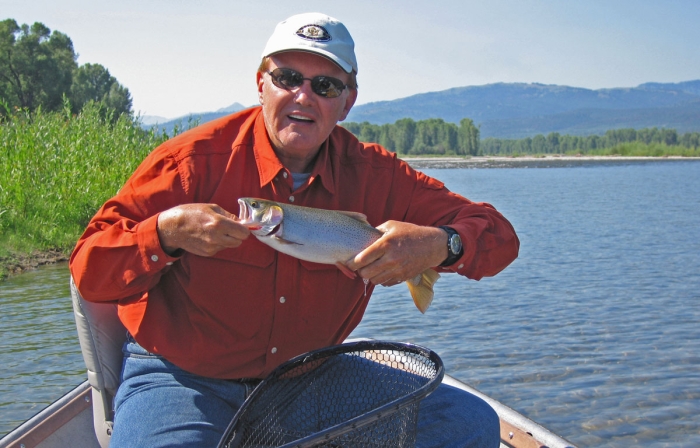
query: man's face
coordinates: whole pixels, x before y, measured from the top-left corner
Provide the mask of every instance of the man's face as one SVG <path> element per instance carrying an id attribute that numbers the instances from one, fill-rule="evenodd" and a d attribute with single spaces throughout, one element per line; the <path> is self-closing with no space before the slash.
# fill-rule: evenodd
<path id="1" fill-rule="evenodd" d="M 321 97 L 312 91 L 310 81 L 305 80 L 302 85 L 291 90 L 285 90 L 274 85 L 269 74 L 258 72 L 257 79 L 259 100 L 262 105 L 266 127 L 273 146 L 282 157 L 303 158 L 315 153 L 330 134 L 337 122 L 345 119 L 355 101 L 358 92 L 354 89 L 345 88 L 339 97 L 333 98 Z M 323 75 L 335 77 L 347 84 L 350 76 L 328 59 L 314 54 L 302 52 L 286 52 L 270 56 L 271 62 L 268 71 L 278 68 L 287 68 L 295 70 L 307 78 Z"/>

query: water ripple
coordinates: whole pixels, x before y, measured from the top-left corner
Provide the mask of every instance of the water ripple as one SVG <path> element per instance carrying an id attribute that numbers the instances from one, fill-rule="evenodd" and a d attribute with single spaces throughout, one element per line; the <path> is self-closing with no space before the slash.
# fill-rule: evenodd
<path id="1" fill-rule="evenodd" d="M 475 282 L 453 275 L 444 275 L 437 284 L 435 301 L 425 316 L 417 312 L 404 287 L 377 288 L 363 321 L 352 336 L 410 341 L 430 347 L 441 355 L 449 372 L 581 446 L 626 447 L 700 446 L 700 225 L 700 162 L 666 162 L 608 166 L 590 165 L 551 169 L 468 169 L 424 170 L 446 182 L 447 187 L 474 200 L 490 202 L 514 223 L 522 242 L 520 258 L 498 276 Z M 85 379 L 70 302 L 65 263 L 25 274 L 0 284 L 0 342 L 0 434 L 4 434 Z"/>

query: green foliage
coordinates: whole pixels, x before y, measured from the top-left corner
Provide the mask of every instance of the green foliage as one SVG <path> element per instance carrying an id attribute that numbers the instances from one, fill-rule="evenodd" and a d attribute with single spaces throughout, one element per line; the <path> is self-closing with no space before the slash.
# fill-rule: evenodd
<path id="1" fill-rule="evenodd" d="M 489 138 L 482 141 L 481 146 L 484 155 L 498 155 L 505 156 L 555 154 L 608 155 L 639 156 L 668 156 L 672 155 L 687 156 L 700 156 L 700 133 L 694 132 L 679 136 L 676 130 L 668 129 L 649 128 L 640 130 L 628 129 L 609 130 L 602 136 L 596 135 L 584 136 L 562 135 L 551 133 L 546 136 L 540 134 L 532 138 L 518 139 L 501 139 Z"/>
<path id="2" fill-rule="evenodd" d="M 479 130 L 470 119 L 462 119 L 458 128 L 454 123 L 448 123 L 441 119 L 432 119 L 417 121 L 408 118 L 404 118 L 392 124 L 376 125 L 367 122 L 359 123 L 345 123 L 341 125 L 351 132 L 361 141 L 371 143 L 378 143 L 390 151 L 405 155 L 479 155 Z"/>
<path id="3" fill-rule="evenodd" d="M 578 136 L 553 133 L 520 139 L 503 139 L 489 138 L 479 141 L 479 130 L 470 119 L 465 118 L 460 121 L 460 126 L 437 119 L 415 121 L 410 118 L 404 118 L 392 124 L 376 125 L 367 122 L 359 123 L 344 123 L 343 126 L 355 135 L 360 141 L 379 143 L 390 151 L 403 155 L 488 155 L 516 157 L 526 155 L 566 154 L 597 155 L 648 156 L 700 156 L 700 133 L 695 132 L 679 135 L 676 130 L 653 128 L 636 130 L 632 129 L 609 130 L 603 135 Z"/>
<path id="4" fill-rule="evenodd" d="M 56 31 L 52 32 L 44 25 L 38 22 L 30 26 L 25 24 L 20 27 L 13 18 L 0 22 L 0 96 L 11 109 L 18 108 L 32 110 L 42 107 L 46 110 L 57 110 L 61 108 L 62 96 L 70 90 L 73 70 L 77 68 L 76 57 L 72 42 L 66 35 Z"/>
<path id="5" fill-rule="evenodd" d="M 98 64 L 86 64 L 79 67 L 71 39 L 63 33 L 52 31 L 42 23 L 36 22 L 31 27 L 25 24 L 20 27 L 13 18 L 0 22 L 0 116 L 9 114 L 19 110 L 35 111 L 40 108 L 45 111 L 57 111 L 63 109 L 63 98 L 67 97 L 73 105 L 73 113 L 77 113 L 89 102 L 99 103 L 105 116 L 112 110 L 114 119 L 124 113 L 130 114 L 132 105 L 131 95 L 127 89 L 119 84 L 106 68 Z"/>
<path id="6" fill-rule="evenodd" d="M 81 66 L 74 71 L 73 80 L 70 93 L 70 98 L 73 106 L 72 111 L 77 114 L 87 103 L 91 101 L 102 105 L 105 111 L 112 110 L 115 116 L 131 112 L 132 105 L 132 101 L 130 93 L 125 87 L 121 86 L 105 67 L 99 64 L 90 64 L 89 63 Z"/>
<path id="7" fill-rule="evenodd" d="M 37 111 L 33 114 L 25 111 L 11 115 L 0 123 L 0 245 L 6 249 L 23 251 L 52 248 L 64 251 L 70 250 L 94 213 L 107 199 L 115 194 L 146 155 L 169 136 L 153 131 L 144 131 L 130 115 L 114 116 L 114 111 L 106 114 L 102 106 L 90 101 L 77 116 L 73 116 L 69 103 L 65 100 L 62 111 L 52 112 Z"/>

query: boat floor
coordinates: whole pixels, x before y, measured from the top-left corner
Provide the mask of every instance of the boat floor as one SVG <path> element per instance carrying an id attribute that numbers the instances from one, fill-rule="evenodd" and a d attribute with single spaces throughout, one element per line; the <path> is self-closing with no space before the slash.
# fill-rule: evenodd
<path id="1" fill-rule="evenodd" d="M 86 381 L 8 434 L 0 440 L 0 448 L 101 448 L 93 430 L 92 397 L 89 383 Z M 442 383 L 465 390 L 487 401 L 499 414 L 501 425 L 501 448 L 563 448 L 574 447 L 574 445 L 508 407 L 447 374 Z"/>

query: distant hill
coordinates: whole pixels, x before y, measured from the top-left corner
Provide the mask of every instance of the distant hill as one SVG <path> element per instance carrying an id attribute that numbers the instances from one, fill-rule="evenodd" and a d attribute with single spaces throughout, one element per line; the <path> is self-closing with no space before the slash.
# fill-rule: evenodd
<path id="1" fill-rule="evenodd" d="M 400 99 L 356 105 L 351 111 L 346 121 L 378 124 L 393 123 L 402 118 L 418 119 L 441 118 L 448 122 L 458 123 L 463 118 L 471 118 L 480 129 L 482 138 L 521 138 L 554 132 L 573 135 L 602 134 L 611 129 L 630 128 L 638 129 L 655 127 L 676 129 L 679 133 L 700 132 L 700 80 L 677 83 L 645 83 L 633 88 L 591 89 L 554 85 L 515 83 L 502 83 L 454 88 L 442 91 L 419 94 Z M 238 102 L 230 106 L 211 112 L 187 115 L 173 120 L 159 122 L 157 126 L 171 133 L 175 125 L 187 127 L 189 118 L 203 123 L 246 108 Z M 144 127 L 152 127 L 154 122 L 142 117 Z"/>
<path id="2" fill-rule="evenodd" d="M 409 117 L 415 120 L 438 118 L 457 123 L 463 118 L 470 118 L 481 128 L 481 137 L 520 138 L 553 132 L 576 135 L 602 134 L 608 129 L 658 127 L 675 128 L 679 133 L 700 131 L 700 80 L 677 83 L 648 83 L 632 88 L 618 88 L 593 90 L 566 86 L 516 83 L 502 83 L 455 88 L 442 91 L 419 94 L 391 101 L 377 102 L 354 106 L 346 120 L 350 122 L 368 122 L 376 124 L 394 123 L 398 119 Z"/>
<path id="3" fill-rule="evenodd" d="M 166 119 L 161 117 L 149 116 L 145 116 L 141 117 L 141 123 L 144 128 L 149 128 L 156 127 L 160 129 L 164 129 L 168 134 L 172 134 L 175 127 L 186 128 L 189 122 L 197 121 L 201 124 L 247 108 L 248 107 L 236 102 L 231 105 L 212 112 L 193 113 L 173 119 Z"/>

